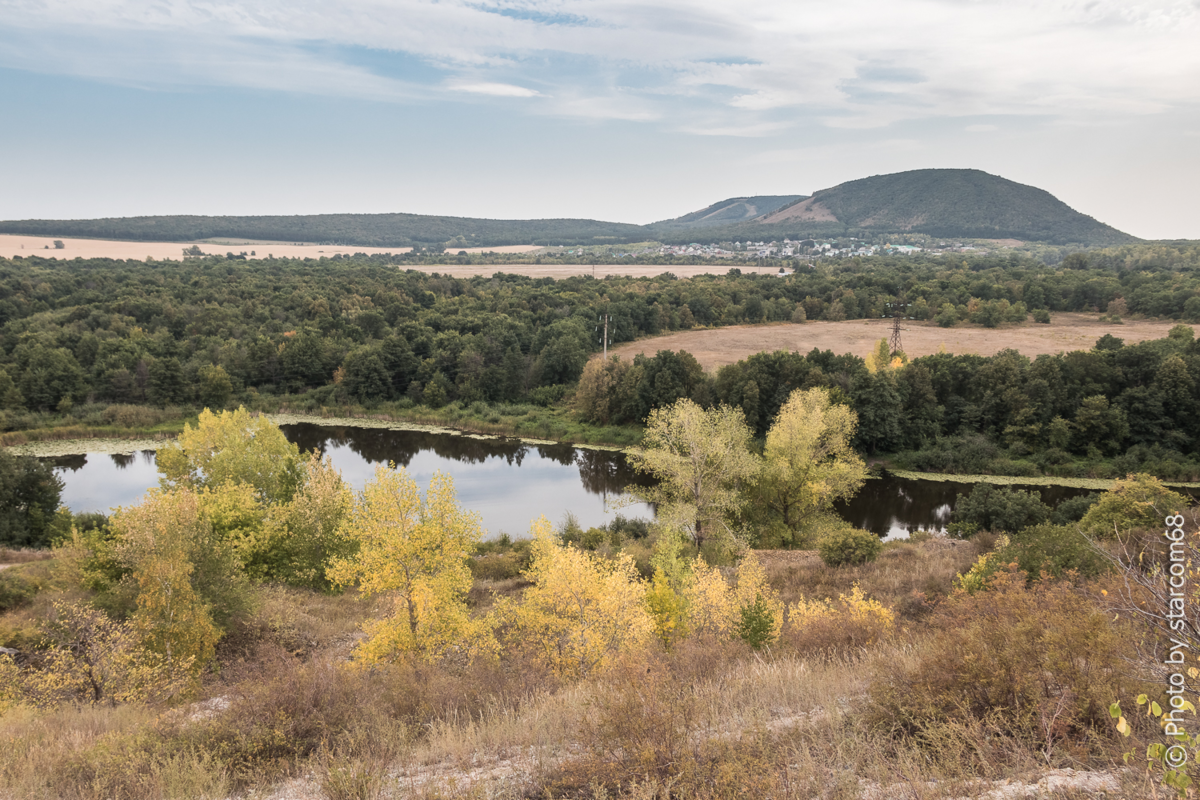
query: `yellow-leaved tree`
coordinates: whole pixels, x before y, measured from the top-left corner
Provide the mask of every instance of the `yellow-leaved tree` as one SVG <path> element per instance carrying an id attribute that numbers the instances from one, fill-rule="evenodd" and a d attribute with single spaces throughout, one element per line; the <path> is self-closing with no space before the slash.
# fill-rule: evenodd
<path id="1" fill-rule="evenodd" d="M 749 448 L 752 433 L 741 410 L 722 405 L 707 411 L 689 399 L 683 399 L 670 406 L 653 409 L 647 419 L 642 447 L 629 452 L 627 458 L 633 469 L 655 476 L 659 482 L 653 487 L 629 487 L 627 491 L 633 496 L 658 505 L 658 517 L 666 525 L 681 528 L 689 532 L 698 548 L 715 535 L 730 536 L 733 532 L 730 521 L 744 502 L 742 488 L 752 481 L 759 467 Z"/>
<path id="2" fill-rule="evenodd" d="M 388 593 L 394 596 L 393 614 L 363 625 L 368 637 L 355 651 L 358 658 L 369 663 L 412 657 L 432 662 L 449 656 L 466 660 L 491 647 L 491 634 L 482 620 L 472 620 L 464 598 L 473 580 L 466 561 L 483 535 L 478 516 L 458 507 L 451 477 L 435 472 L 424 500 L 414 480 L 402 469 L 380 466 L 354 503 L 340 530 L 340 535 L 358 547 L 354 555 L 334 557 L 327 571 L 331 580 L 343 586 L 357 582 L 362 593 L 369 595 Z"/>
<path id="3" fill-rule="evenodd" d="M 560 543 L 549 521 L 542 517 L 532 524 L 532 561 L 525 575 L 535 584 L 528 589 L 513 612 L 514 634 L 560 675 L 582 676 L 602 668 L 621 652 L 643 646 L 654 635 L 655 625 L 645 605 L 646 590 L 630 554 L 620 553 L 610 560 Z"/>
<path id="4" fill-rule="evenodd" d="M 212 658 L 220 632 L 212 617 L 214 609 L 225 620 L 242 610 L 246 601 L 241 573 L 214 532 L 196 493 L 182 489 L 168 492 L 152 490 L 139 506 L 118 509 L 112 519 L 112 528 L 117 538 L 117 557 L 127 565 L 136 588 L 136 608 L 130 620 L 147 648 L 164 656 L 168 665 L 189 664 L 196 671 Z"/>
<path id="5" fill-rule="evenodd" d="M 907 362 L 907 358 L 902 351 L 893 354 L 891 350 L 887 339 L 881 339 L 865 359 L 865 365 L 870 373 L 887 372 L 903 367 Z"/>
<path id="6" fill-rule="evenodd" d="M 795 390 L 782 407 L 766 437 L 762 466 L 755 488 L 760 510 L 768 509 L 781 521 L 784 544 L 796 544 L 802 539 L 805 525 L 830 508 L 836 500 L 852 497 L 861 487 L 867 475 L 865 464 L 853 449 L 852 443 L 858 419 L 856 413 L 845 405 L 831 403 L 828 389 L 816 388 L 805 391 Z"/>
<path id="7" fill-rule="evenodd" d="M 215 414 L 206 409 L 200 415 L 196 427 L 188 426 L 171 445 L 159 451 L 157 461 L 163 488 L 217 488 L 229 484 L 249 484 L 264 504 L 281 503 L 290 499 L 300 483 L 300 456 L 297 446 L 287 441 L 279 427 L 262 415 L 253 415 L 242 406 L 235 411 L 225 411 Z"/>

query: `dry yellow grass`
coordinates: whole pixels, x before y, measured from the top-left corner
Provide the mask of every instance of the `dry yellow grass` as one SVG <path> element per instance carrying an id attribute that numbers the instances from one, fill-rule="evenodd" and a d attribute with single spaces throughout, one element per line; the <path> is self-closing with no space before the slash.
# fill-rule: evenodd
<path id="1" fill-rule="evenodd" d="M 880 340 L 889 337 L 893 321 L 886 319 L 859 319 L 840 322 L 812 321 L 801 324 L 779 323 L 695 330 L 644 339 L 610 348 L 611 353 L 630 360 L 639 353 L 651 356 L 660 350 L 688 350 L 707 371 L 736 362 L 759 352 L 782 350 L 806 353 L 814 348 L 865 357 Z M 1063 312 L 1053 314 L 1051 324 L 1028 323 L 991 329 L 974 326 L 942 328 L 933 323 L 908 321 L 903 324 L 902 347 L 910 358 L 933 354 L 942 349 L 954 354 L 974 354 L 989 356 L 1010 347 L 1028 356 L 1091 349 L 1100 337 L 1109 333 L 1130 344 L 1164 337 L 1177 322 L 1169 320 L 1130 320 L 1122 324 L 1099 323 L 1097 314 Z"/>
<path id="2" fill-rule="evenodd" d="M 62 238 L 64 249 L 54 249 L 54 237 L 27 236 L 0 234 L 0 257 L 29 256 L 64 259 L 85 258 L 102 258 L 144 260 L 149 257 L 159 260 L 182 260 L 182 250 L 196 243 L 205 254 L 220 255 L 254 251 L 260 257 L 316 258 L 338 254 L 349 255 L 356 253 L 378 254 L 407 252 L 412 248 L 402 247 L 379 248 L 375 247 L 280 243 L 261 243 L 249 241 L 229 240 L 225 243 L 161 242 L 136 242 L 70 238 Z"/>

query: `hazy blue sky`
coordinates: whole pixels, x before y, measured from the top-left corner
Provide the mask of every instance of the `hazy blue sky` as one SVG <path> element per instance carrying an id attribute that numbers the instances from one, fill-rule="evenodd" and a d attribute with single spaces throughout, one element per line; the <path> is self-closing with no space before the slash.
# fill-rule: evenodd
<path id="1" fill-rule="evenodd" d="M 974 167 L 1046 189 L 1084 213 L 1141 237 L 1200 237 L 1200 0 L 1005 2 L 994 0 L 763 0 L 735 3 L 710 0 L 161 0 L 0 0 L 0 140 L 4 149 L 0 218 L 115 216 L 170 213 L 243 214 L 395 211 L 509 218 L 570 216 L 643 223 L 679 215 L 732 195 L 806 193 L 859 177 L 925 167 Z"/>

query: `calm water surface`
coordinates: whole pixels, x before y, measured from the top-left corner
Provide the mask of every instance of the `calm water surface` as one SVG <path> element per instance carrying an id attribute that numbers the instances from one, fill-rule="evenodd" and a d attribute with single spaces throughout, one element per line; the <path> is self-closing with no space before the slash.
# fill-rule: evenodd
<path id="1" fill-rule="evenodd" d="M 281 426 L 284 434 L 304 451 L 316 449 L 330 457 L 348 483 L 360 490 L 373 475 L 376 465 L 391 462 L 406 469 L 424 490 L 436 470 L 452 475 L 460 505 L 480 514 L 484 527 L 493 535 L 505 532 L 518 537 L 528 532 L 531 521 L 542 514 L 557 524 L 569 510 L 585 528 L 607 524 L 618 512 L 627 517 L 652 517 L 652 510 L 644 503 L 606 512 L 606 500 L 619 496 L 626 485 L 646 481 L 632 472 L 621 453 L 573 448 L 568 445 L 531 445 L 515 439 L 486 439 L 424 432 L 298 424 Z M 99 511 L 137 503 L 146 491 L 159 483 L 153 451 L 129 455 L 87 454 L 51 459 L 64 482 L 63 501 L 74 512 Z"/>
<path id="2" fill-rule="evenodd" d="M 569 510 L 585 528 L 611 522 L 617 510 L 606 510 L 606 500 L 618 496 L 627 485 L 647 482 L 629 468 L 622 453 L 581 449 L 565 445 L 531 445 L 515 439 L 479 439 L 449 434 L 301 424 L 281 426 L 284 434 L 304 451 L 315 449 L 328 455 L 354 489 L 361 489 L 373 474 L 375 465 L 390 462 L 405 468 L 424 489 L 435 471 L 452 474 L 461 506 L 479 513 L 489 533 L 526 534 L 532 520 L 543 514 L 557 524 Z M 856 497 L 836 508 L 850 523 L 888 538 L 903 538 L 915 530 L 945 530 L 957 494 L 969 494 L 974 484 L 903 479 L 888 475 L 868 481 Z M 74 511 L 108 511 L 111 507 L 135 504 L 159 480 L 152 450 L 130 455 L 87 454 L 52 459 L 64 481 L 63 502 Z M 1052 505 L 1088 490 L 1060 487 L 1024 486 L 1040 493 L 1044 502 Z M 652 508 L 639 504 L 618 510 L 627 517 L 652 517 Z"/>

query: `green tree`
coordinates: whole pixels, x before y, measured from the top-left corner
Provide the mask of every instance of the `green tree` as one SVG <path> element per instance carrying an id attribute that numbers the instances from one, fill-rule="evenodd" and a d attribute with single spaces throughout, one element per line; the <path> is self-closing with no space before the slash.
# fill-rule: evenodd
<path id="1" fill-rule="evenodd" d="M 1032 491 L 1014 490 L 1010 487 L 999 487 L 989 483 L 978 483 L 968 496 L 958 494 L 949 528 L 950 534 L 959 538 L 967 538 L 981 530 L 1012 533 L 1018 533 L 1026 528 L 1048 522 L 1052 509 L 1042 502 L 1040 496 Z"/>
<path id="2" fill-rule="evenodd" d="M 233 390 L 231 379 L 223 367 L 219 365 L 209 365 L 200 368 L 198 372 L 199 385 L 198 389 L 200 402 L 204 407 L 209 408 L 223 409 L 228 402 Z"/>
<path id="3" fill-rule="evenodd" d="M 629 493 L 646 501 L 659 504 L 659 515 L 689 532 L 695 544 L 700 547 L 715 533 L 731 534 L 730 520 L 744 502 L 741 489 L 752 480 L 758 469 L 757 461 L 748 449 L 752 434 L 741 411 L 723 405 L 707 411 L 685 398 L 666 408 L 653 409 L 648 417 L 642 447 L 630 452 L 626 458 L 635 470 L 652 475 L 660 482 L 654 487 L 629 487 Z"/>
<path id="4" fill-rule="evenodd" d="M 51 349 L 38 344 L 24 357 L 25 367 L 19 383 L 20 392 L 29 408 L 40 410 L 50 410 L 58 408 L 65 401 L 69 403 L 81 400 L 87 391 L 86 375 L 71 352 L 64 348 Z"/>
<path id="5" fill-rule="evenodd" d="M 56 530 L 54 524 L 63 486 L 62 480 L 55 474 L 51 466 L 32 456 L 15 456 L 0 448 L 0 546 L 43 548 L 49 546 Z"/>
<path id="6" fill-rule="evenodd" d="M 348 354 L 341 367 L 343 388 L 349 396 L 360 402 L 367 403 L 388 399 L 391 387 L 391 376 L 378 352 L 371 348 L 360 348 Z"/>
<path id="7" fill-rule="evenodd" d="M 149 398 L 151 402 L 160 405 L 169 405 L 183 402 L 185 391 L 185 385 L 182 367 L 178 359 L 174 357 L 155 359 L 149 366 Z"/>
<path id="8" fill-rule="evenodd" d="M 1100 446 L 1101 450 L 1115 453 L 1121 450 L 1129 433 L 1129 425 L 1124 411 L 1118 407 L 1110 405 L 1108 398 L 1103 395 L 1098 394 L 1083 398 L 1074 420 L 1076 450 L 1080 452 L 1086 451 L 1090 446 Z"/>
<path id="9" fill-rule="evenodd" d="M 25 402 L 23 397 L 13 381 L 5 370 L 0 369 L 0 410 L 7 409 L 17 410 L 23 407 Z"/>

